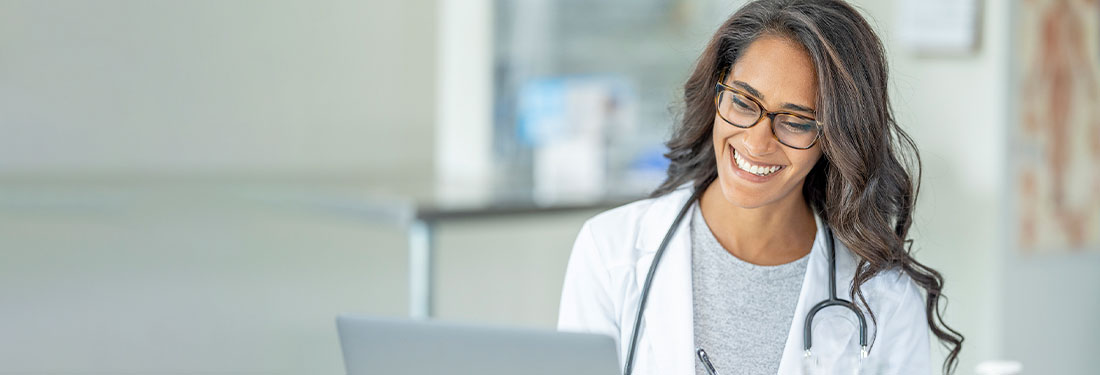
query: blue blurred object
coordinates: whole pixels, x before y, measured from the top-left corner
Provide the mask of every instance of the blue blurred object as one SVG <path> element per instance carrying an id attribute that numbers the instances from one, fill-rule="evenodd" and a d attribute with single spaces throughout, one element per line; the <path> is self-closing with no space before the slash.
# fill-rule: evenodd
<path id="1" fill-rule="evenodd" d="M 518 143 L 531 149 L 533 182 L 538 199 L 549 201 L 559 200 L 572 196 L 592 196 L 608 189 L 609 175 L 613 175 L 611 159 L 618 151 L 612 141 L 635 132 L 637 104 L 635 89 L 626 78 L 610 75 L 582 75 L 543 78 L 527 81 L 522 85 L 518 95 L 516 134 Z"/>
<path id="2" fill-rule="evenodd" d="M 670 160 L 664 155 L 668 150 L 664 145 L 657 145 L 645 149 L 640 152 L 630 165 L 630 170 L 657 170 L 662 172 L 666 171 L 670 164 Z"/>
<path id="3" fill-rule="evenodd" d="M 579 127 L 595 122 L 603 126 L 616 128 L 633 125 L 620 123 L 625 119 L 623 112 L 635 111 L 636 91 L 628 79 L 615 75 L 592 74 L 588 75 L 562 76 L 539 78 L 527 81 L 521 87 L 518 94 L 516 136 L 522 144 L 535 147 L 585 131 Z M 599 111 L 592 111 L 593 103 L 582 103 L 577 101 L 588 99 L 603 100 L 605 104 L 597 107 Z"/>

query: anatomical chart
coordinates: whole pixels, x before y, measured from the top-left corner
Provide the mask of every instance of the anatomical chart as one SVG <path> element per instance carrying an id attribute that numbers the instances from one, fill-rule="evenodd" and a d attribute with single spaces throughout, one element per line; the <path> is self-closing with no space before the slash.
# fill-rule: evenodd
<path id="1" fill-rule="evenodd" d="M 1015 91 L 1009 106 L 1012 127 L 1009 153 L 1010 183 L 1014 185 L 1008 203 L 1014 205 L 1010 231 L 1023 253 L 1044 253 L 1100 251 L 1100 0 L 1024 0 L 1016 3 L 1012 55 L 1012 84 Z"/>

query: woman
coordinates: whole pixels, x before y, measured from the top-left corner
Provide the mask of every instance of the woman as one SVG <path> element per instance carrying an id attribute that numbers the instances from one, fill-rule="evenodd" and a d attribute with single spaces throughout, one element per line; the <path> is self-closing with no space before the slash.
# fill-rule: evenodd
<path id="1" fill-rule="evenodd" d="M 634 374 L 682 374 L 689 373 L 762 374 L 839 373 L 849 366 L 862 365 L 863 373 L 930 374 L 929 331 L 951 350 L 941 369 L 953 373 L 963 337 L 943 323 L 938 307 L 943 281 L 939 273 L 912 258 L 908 237 L 919 177 L 919 160 L 914 143 L 894 121 L 887 94 L 887 69 L 882 44 L 863 17 L 841 0 L 762 0 L 747 4 L 721 26 L 706 47 L 684 88 L 685 109 L 679 126 L 668 143 L 670 163 L 667 180 L 647 199 L 602 213 L 586 222 L 576 241 L 566 275 L 559 316 L 559 329 L 603 333 L 616 337 L 623 369 Z M 834 269 L 836 294 L 853 302 L 850 310 L 838 305 L 821 309 L 812 319 L 811 350 L 804 351 L 804 322 L 814 305 L 829 298 L 829 276 Z M 868 347 L 861 349 L 857 308 L 866 318 Z M 647 279 L 652 280 L 643 303 Z M 915 163 L 918 179 L 910 176 Z"/>

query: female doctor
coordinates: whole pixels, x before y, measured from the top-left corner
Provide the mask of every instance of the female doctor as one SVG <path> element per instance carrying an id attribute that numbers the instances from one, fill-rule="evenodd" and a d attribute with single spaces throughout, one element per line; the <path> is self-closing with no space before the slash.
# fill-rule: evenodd
<path id="1" fill-rule="evenodd" d="M 650 197 L 597 215 L 582 225 L 568 264 L 559 313 L 559 329 L 608 334 L 616 339 L 624 374 L 757 374 L 850 373 L 853 366 L 874 374 L 930 374 L 929 332 L 951 350 L 942 366 L 943 373 L 953 373 L 963 337 L 943 323 L 938 304 L 943 283 L 940 274 L 911 257 L 908 236 L 916 195 L 911 160 L 920 168 L 915 143 L 894 121 L 887 93 L 887 70 L 883 46 L 866 21 L 842 0 L 762 0 L 749 3 L 723 23 L 706 46 L 684 88 L 684 110 L 668 146 L 670 162 L 667 179 Z"/>

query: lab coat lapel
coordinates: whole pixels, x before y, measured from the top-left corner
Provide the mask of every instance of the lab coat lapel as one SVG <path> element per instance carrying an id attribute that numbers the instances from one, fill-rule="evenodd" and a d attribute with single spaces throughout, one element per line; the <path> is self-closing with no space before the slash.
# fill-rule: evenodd
<path id="1" fill-rule="evenodd" d="M 817 224 L 817 232 L 808 262 L 807 268 L 780 364 L 778 374 L 791 375 L 803 373 L 804 343 L 803 335 L 805 319 L 810 309 L 819 302 L 828 299 L 828 284 L 830 268 L 824 225 L 820 216 L 815 213 L 815 220 Z M 837 275 L 836 284 L 838 297 L 846 299 L 853 278 L 855 267 L 854 257 L 840 241 L 836 239 L 835 246 L 837 253 Z M 813 350 L 816 355 L 822 352 L 837 352 L 836 345 L 847 345 L 850 336 L 844 337 L 840 340 L 836 337 L 825 337 L 813 336 Z M 852 314 L 847 310 L 834 307 L 821 310 L 814 321 L 824 320 L 828 316 L 837 316 L 838 311 Z"/>
<path id="2" fill-rule="evenodd" d="M 679 224 L 664 253 L 651 285 L 650 293 L 643 319 L 643 324 L 640 347 L 648 345 L 655 371 L 645 373 L 663 374 L 685 374 L 694 373 L 694 352 L 691 260 L 689 228 L 691 210 Z M 635 266 L 637 285 L 641 289 L 660 243 L 679 211 L 691 196 L 691 189 L 679 189 L 666 199 L 658 200 L 646 215 L 636 247 L 641 253 Z M 639 364 L 651 361 L 638 357 Z"/>

